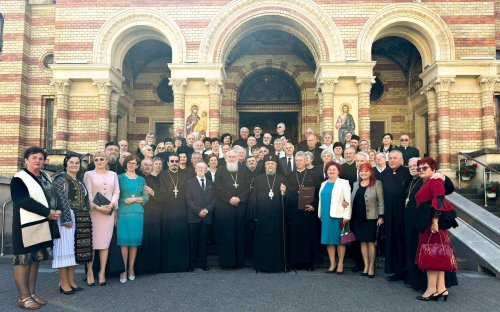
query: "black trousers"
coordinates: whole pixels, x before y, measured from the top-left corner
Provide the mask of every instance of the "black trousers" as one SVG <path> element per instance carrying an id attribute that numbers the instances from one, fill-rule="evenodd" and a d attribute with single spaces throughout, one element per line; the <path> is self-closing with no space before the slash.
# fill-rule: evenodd
<path id="1" fill-rule="evenodd" d="M 190 254 L 190 268 L 193 269 L 198 266 L 203 267 L 207 266 L 207 260 L 206 255 L 207 247 L 207 240 L 209 224 L 207 224 L 202 221 L 198 223 L 188 223 L 189 234 Z"/>

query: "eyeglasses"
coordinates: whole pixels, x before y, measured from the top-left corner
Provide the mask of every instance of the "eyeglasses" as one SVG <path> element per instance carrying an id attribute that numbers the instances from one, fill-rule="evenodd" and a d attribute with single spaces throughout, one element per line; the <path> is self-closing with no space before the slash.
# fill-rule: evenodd
<path id="1" fill-rule="evenodd" d="M 400 139 L 401 142 L 405 142 L 410 140 L 409 139 Z"/>
<path id="2" fill-rule="evenodd" d="M 427 166 L 419 166 L 418 168 L 417 166 L 417 170 L 418 172 L 425 171 L 426 171 L 431 167 Z"/>
<path id="3" fill-rule="evenodd" d="M 152 151 L 152 148 L 147 148 L 149 149 L 144 149 L 147 151 Z"/>
<path id="4" fill-rule="evenodd" d="M 136 166 L 138 164 L 135 162 L 128 162 L 127 165 L 132 165 Z"/>
<path id="5" fill-rule="evenodd" d="M 95 157 L 94 162 L 104 161 L 106 159 L 102 157 L 98 157 L 100 158 L 96 158 Z"/>
<path id="6" fill-rule="evenodd" d="M 170 163 L 179 163 L 179 160 L 169 160 Z"/>
<path id="7" fill-rule="evenodd" d="M 164 146 L 158 146 L 158 149 L 164 149 L 166 147 Z"/>

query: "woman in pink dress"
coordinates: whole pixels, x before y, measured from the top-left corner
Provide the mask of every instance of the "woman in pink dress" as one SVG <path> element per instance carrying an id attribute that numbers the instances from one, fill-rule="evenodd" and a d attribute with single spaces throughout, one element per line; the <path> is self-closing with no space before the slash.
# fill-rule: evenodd
<path id="1" fill-rule="evenodd" d="M 100 264 L 100 268 L 98 277 L 100 286 L 106 285 L 105 272 L 108 255 L 108 251 L 114 228 L 116 213 L 112 211 L 118 208 L 117 204 L 119 199 L 119 185 L 116 173 L 107 169 L 107 160 L 104 152 L 97 152 L 94 157 L 95 169 L 85 173 L 84 177 L 84 181 L 89 193 L 89 200 L 91 209 L 90 214 L 92 221 L 93 250 L 99 250 Z M 99 192 L 105 196 L 111 203 L 107 205 L 100 206 L 93 203 L 95 195 Z M 87 266 L 88 270 L 87 277 L 87 284 L 91 286 L 95 285 L 95 281 L 92 266 L 92 261 Z"/>

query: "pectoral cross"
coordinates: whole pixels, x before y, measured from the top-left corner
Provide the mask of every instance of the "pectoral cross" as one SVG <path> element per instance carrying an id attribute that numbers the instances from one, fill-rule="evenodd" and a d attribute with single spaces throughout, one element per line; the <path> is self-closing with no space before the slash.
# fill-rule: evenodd
<path id="1" fill-rule="evenodd" d="M 177 198 L 179 190 L 178 192 L 177 186 L 176 185 L 174 189 L 173 188 L 174 197 Z"/>
<path id="2" fill-rule="evenodd" d="M 238 188 L 239 184 L 236 183 L 236 180 L 233 185 L 235 188 Z"/>

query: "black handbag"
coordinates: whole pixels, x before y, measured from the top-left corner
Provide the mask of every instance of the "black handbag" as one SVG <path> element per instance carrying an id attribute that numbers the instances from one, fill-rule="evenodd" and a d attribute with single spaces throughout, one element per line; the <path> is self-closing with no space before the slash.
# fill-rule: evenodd
<path id="1" fill-rule="evenodd" d="M 97 192 L 93 200 L 93 203 L 99 206 L 105 206 L 110 204 L 111 202 L 103 195 L 99 192 Z M 114 209 L 111 209 L 109 213 L 107 213 L 111 216 L 113 212 Z"/>

